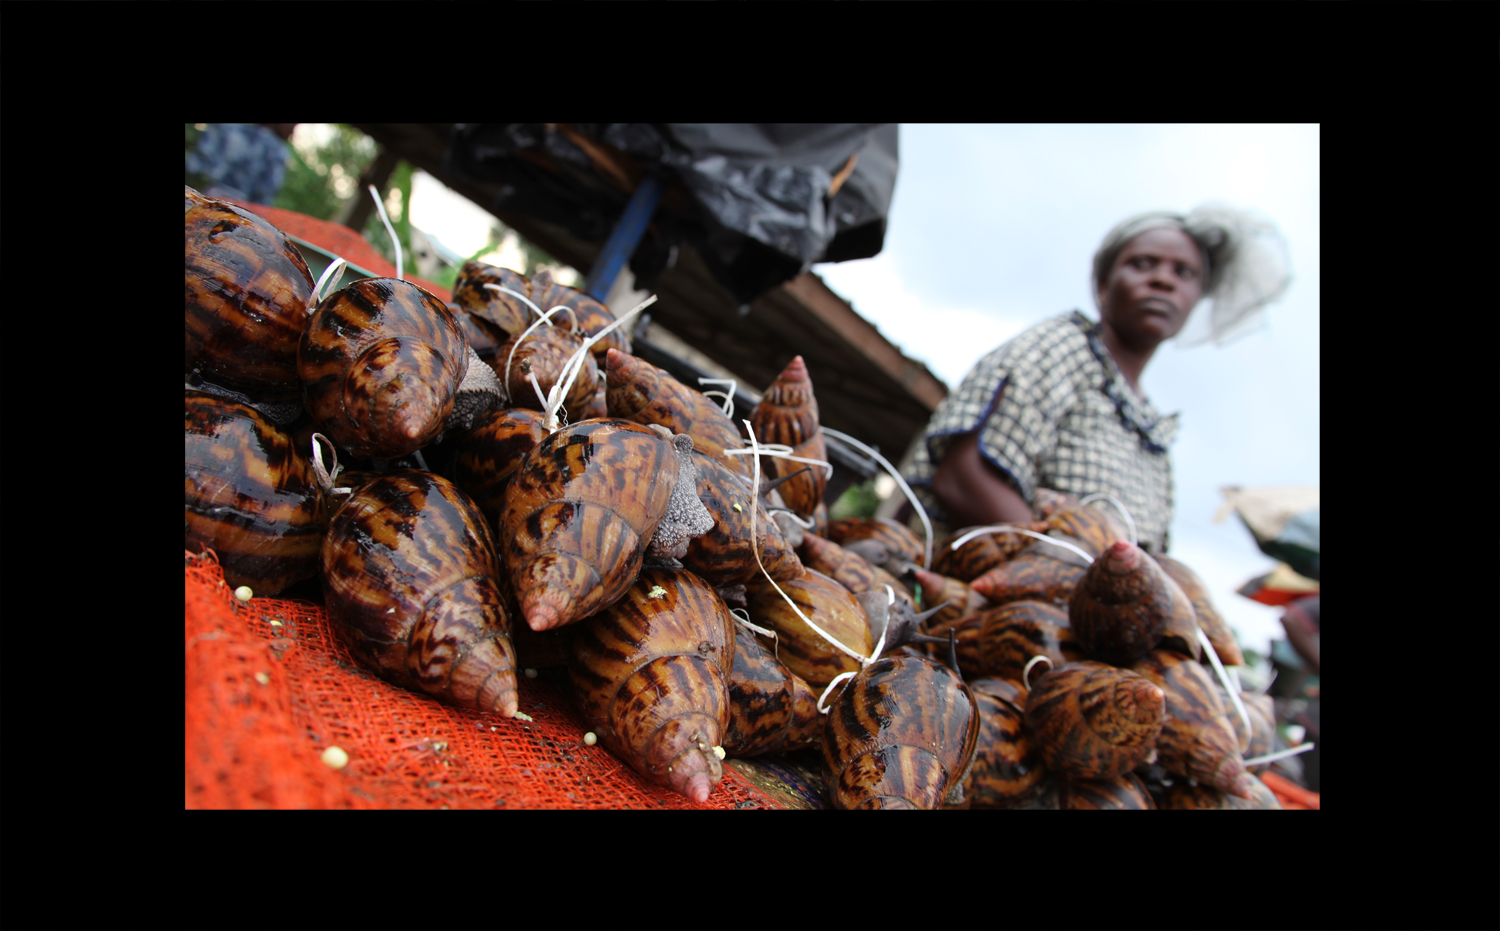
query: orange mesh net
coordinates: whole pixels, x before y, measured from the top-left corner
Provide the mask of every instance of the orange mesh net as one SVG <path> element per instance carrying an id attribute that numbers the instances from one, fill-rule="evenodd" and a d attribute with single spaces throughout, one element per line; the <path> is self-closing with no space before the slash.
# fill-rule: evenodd
<path id="1" fill-rule="evenodd" d="M 697 806 L 670 790 L 645 782 L 600 745 L 588 746 L 564 696 L 546 680 L 519 677 L 520 708 L 534 720 L 507 719 L 453 707 L 392 686 L 357 667 L 320 607 L 305 601 L 256 598 L 241 605 L 225 582 L 213 552 L 185 555 L 185 805 L 190 808 L 784 808 L 728 767 L 706 806 Z M 347 753 L 348 764 L 336 771 L 321 760 L 331 745 Z"/>

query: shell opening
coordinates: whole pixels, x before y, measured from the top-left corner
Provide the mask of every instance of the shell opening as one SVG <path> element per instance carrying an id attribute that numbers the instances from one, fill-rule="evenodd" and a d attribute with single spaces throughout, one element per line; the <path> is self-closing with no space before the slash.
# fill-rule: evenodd
<path id="1" fill-rule="evenodd" d="M 824 427 L 820 427 L 823 433 L 854 446 L 870 456 L 887 470 L 897 483 L 921 520 L 925 535 L 923 569 L 931 568 L 933 530 L 931 523 L 923 507 L 897 469 L 875 450 L 841 432 Z"/>
<path id="2" fill-rule="evenodd" d="M 380 196 L 375 186 L 371 184 L 368 189 L 374 201 L 382 221 L 392 242 L 396 258 L 396 279 L 404 281 L 402 269 L 403 265 L 403 255 L 402 248 L 387 214 Z"/>

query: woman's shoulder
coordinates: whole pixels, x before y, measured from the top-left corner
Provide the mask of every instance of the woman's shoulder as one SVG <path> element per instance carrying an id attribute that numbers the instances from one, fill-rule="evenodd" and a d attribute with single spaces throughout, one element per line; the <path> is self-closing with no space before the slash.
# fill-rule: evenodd
<path id="1" fill-rule="evenodd" d="M 1092 358 L 1087 337 L 1094 324 L 1079 312 L 1073 311 L 1049 318 L 1034 325 L 992 350 L 981 359 L 977 367 L 1023 376 L 1028 372 L 1055 376 L 1071 371 Z"/>

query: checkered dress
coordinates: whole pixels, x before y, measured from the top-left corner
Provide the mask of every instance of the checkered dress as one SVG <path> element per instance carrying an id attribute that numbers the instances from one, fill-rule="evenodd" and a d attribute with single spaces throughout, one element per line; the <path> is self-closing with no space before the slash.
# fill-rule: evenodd
<path id="1" fill-rule="evenodd" d="M 907 479 L 932 517 L 945 519 L 930 490 L 936 463 L 945 455 L 953 437 L 980 429 L 980 451 L 989 462 L 998 467 L 1029 505 L 1040 486 L 1081 496 L 1099 491 L 1117 498 L 1131 513 L 1141 545 L 1152 552 L 1165 553 L 1173 503 L 1169 447 L 1176 435 L 1178 415 L 1163 417 L 1129 386 L 1099 337 L 1100 325 L 1076 311 L 1042 322 L 984 356 L 938 407 L 916 452 Z"/>

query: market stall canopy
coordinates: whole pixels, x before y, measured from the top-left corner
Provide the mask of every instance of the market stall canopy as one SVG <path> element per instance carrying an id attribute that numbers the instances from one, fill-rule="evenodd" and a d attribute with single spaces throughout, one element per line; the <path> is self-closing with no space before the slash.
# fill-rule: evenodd
<path id="1" fill-rule="evenodd" d="M 1237 589 L 1237 593 L 1254 601 L 1271 606 L 1282 606 L 1297 600 L 1320 592 L 1320 584 L 1297 573 L 1284 563 L 1278 563 L 1272 572 L 1252 579 Z"/>
<path id="2" fill-rule="evenodd" d="M 1319 486 L 1273 486 L 1248 488 L 1228 486 L 1221 489 L 1226 501 L 1214 520 L 1221 521 L 1231 509 L 1237 514 L 1255 539 L 1262 552 L 1285 563 L 1298 574 L 1315 581 L 1320 579 L 1319 504 Z"/>
<path id="3" fill-rule="evenodd" d="M 512 160 L 533 167 L 504 181 L 476 180 L 450 163 L 450 139 L 463 138 L 459 124 L 354 124 L 392 155 L 404 159 L 469 199 L 561 261 L 579 269 L 591 269 L 640 182 L 652 172 L 661 172 L 664 188 L 648 229 L 630 259 L 640 287 L 649 284 L 659 299 L 649 310 L 653 321 L 743 380 L 753 391 L 765 390 L 795 355 L 802 355 L 812 377 L 823 424 L 878 447 L 890 459 L 900 458 L 948 390 L 922 363 L 909 358 L 805 267 L 812 261 L 841 260 L 879 252 L 895 171 L 895 128 L 869 127 L 797 140 L 809 152 L 824 153 L 819 164 L 828 181 L 815 183 L 813 168 L 779 174 L 773 162 L 761 169 L 762 182 L 784 176 L 789 188 L 826 183 L 821 226 L 807 221 L 799 235 L 786 234 L 787 249 L 775 248 L 704 213 L 685 178 L 668 173 L 667 162 L 682 155 L 665 142 L 658 160 L 631 155 L 613 142 L 641 146 L 639 139 L 602 141 L 591 135 L 600 124 L 536 124 L 538 147 L 514 148 Z M 735 270 L 741 284 L 725 285 L 715 264 Z M 669 142 L 689 153 L 687 129 L 678 129 Z M 835 159 L 830 153 L 834 138 L 854 147 Z M 776 282 L 747 301 L 739 296 L 774 278 Z M 760 264 L 735 258 L 753 255 L 770 258 Z M 781 221 L 790 224 L 791 207 L 785 207 Z"/>

